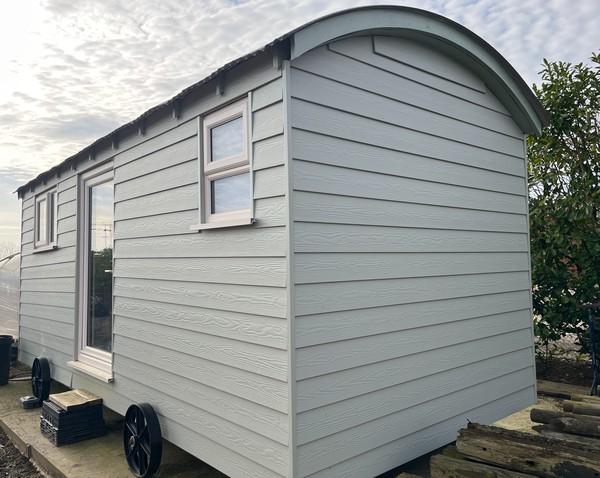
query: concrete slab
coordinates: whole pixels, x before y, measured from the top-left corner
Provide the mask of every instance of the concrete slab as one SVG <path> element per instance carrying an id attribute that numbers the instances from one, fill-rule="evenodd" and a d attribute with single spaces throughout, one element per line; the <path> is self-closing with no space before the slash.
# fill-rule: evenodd
<path id="1" fill-rule="evenodd" d="M 123 417 L 105 408 L 104 417 L 108 430 L 105 436 L 73 444 L 56 447 L 40 433 L 40 420 L 41 408 L 25 410 L 21 406 L 19 398 L 31 394 L 31 385 L 29 379 L 22 381 L 10 381 L 6 386 L 0 386 L 0 425 L 21 451 L 52 477 L 61 478 L 89 478 L 95 476 L 101 476 L 115 478 L 129 478 L 133 476 L 128 467 L 123 450 L 121 429 Z M 228 478 L 223 474 L 168 442 L 164 442 L 161 466 L 155 476 L 174 478 Z M 50 393 L 60 393 L 68 389 L 53 381 Z"/>

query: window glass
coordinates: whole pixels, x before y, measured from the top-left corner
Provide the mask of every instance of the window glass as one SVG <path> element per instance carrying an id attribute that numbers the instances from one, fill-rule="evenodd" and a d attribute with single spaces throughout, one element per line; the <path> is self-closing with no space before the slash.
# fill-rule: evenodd
<path id="1" fill-rule="evenodd" d="M 93 186 L 89 190 L 89 233 L 88 268 L 89 278 L 88 301 L 87 346 L 109 352 L 112 348 L 112 264 L 113 238 L 112 232 L 113 222 L 113 183 L 112 181 Z"/>
<path id="2" fill-rule="evenodd" d="M 250 173 L 238 174 L 240 175 L 231 176 L 216 180 L 211 182 L 211 192 L 212 214 L 217 214 L 250 209 Z"/>
<path id="3" fill-rule="evenodd" d="M 243 118 L 240 117 L 215 127 L 211 129 L 211 161 L 214 162 L 237 155 L 242 154 L 244 150 L 243 143 Z"/>
<path id="4" fill-rule="evenodd" d="M 47 203 L 46 198 L 38 201 L 37 206 L 38 210 L 37 211 L 38 226 L 37 227 L 37 242 L 46 242 L 47 238 Z"/>

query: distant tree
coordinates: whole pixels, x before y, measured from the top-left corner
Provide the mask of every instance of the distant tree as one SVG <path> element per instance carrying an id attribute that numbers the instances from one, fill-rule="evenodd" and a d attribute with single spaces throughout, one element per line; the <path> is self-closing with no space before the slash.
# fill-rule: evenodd
<path id="1" fill-rule="evenodd" d="M 3 241 L 1 242 L 0 243 L 0 260 L 1 260 L 19 251 L 19 247 L 15 244 L 11 242 L 7 241 Z"/>
<path id="2" fill-rule="evenodd" d="M 586 329 L 585 312 L 576 306 L 581 304 L 600 301 L 600 128 L 600 55 L 595 53 L 591 56 L 591 65 L 544 61 L 541 85 L 532 88 L 550 117 L 551 123 L 539 137 L 530 136 L 528 140 L 530 213 L 533 297 L 536 334 L 544 344 L 570 333 L 582 334 Z"/>

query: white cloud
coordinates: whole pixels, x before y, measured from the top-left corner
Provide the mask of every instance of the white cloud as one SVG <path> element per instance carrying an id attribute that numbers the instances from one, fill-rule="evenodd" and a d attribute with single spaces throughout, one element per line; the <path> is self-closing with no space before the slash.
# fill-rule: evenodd
<path id="1" fill-rule="evenodd" d="M 264 45 L 279 36 L 313 19 L 338 10 L 370 3 L 392 3 L 388 0 L 372 2 L 357 0 L 206 0 L 127 0 L 44 0 L 40 1 L 4 0 L 0 28 L 0 39 L 5 46 L 0 53 L 0 129 L 0 171 L 10 165 L 15 178 L 28 179 L 56 164 L 117 127 L 176 94 L 226 63 Z M 576 62 L 585 61 L 600 44 L 600 7 L 597 0 L 416 0 L 396 3 L 434 11 L 462 24 L 486 40 L 511 62 L 529 85 L 539 80 L 537 76 L 543 58 Z M 0 210 L 6 199 L 0 199 Z"/>

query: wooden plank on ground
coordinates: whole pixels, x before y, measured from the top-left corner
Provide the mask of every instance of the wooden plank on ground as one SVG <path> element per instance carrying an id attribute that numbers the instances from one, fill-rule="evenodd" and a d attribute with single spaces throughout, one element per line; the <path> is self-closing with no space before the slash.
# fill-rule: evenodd
<path id="1" fill-rule="evenodd" d="M 600 397 L 580 394 L 574 394 L 570 397 L 572 401 L 584 402 L 596 404 L 600 404 Z"/>
<path id="2" fill-rule="evenodd" d="M 586 395 L 589 391 L 589 389 L 582 387 L 560 383 L 541 380 L 537 380 L 537 390 L 538 394 L 543 395 L 556 397 L 570 399 L 573 394 L 581 394 Z"/>
<path id="3" fill-rule="evenodd" d="M 600 417 L 600 404 L 596 404 L 585 402 L 580 402 L 568 400 L 563 401 L 563 408 L 565 412 L 570 412 L 576 414 L 593 416 Z"/>
<path id="4" fill-rule="evenodd" d="M 595 478 L 600 476 L 600 446 L 584 445 L 495 427 L 476 424 L 469 424 L 468 428 L 460 431 L 456 444 L 459 452 L 467 457 L 490 464 L 521 472 L 549 478 Z"/>
<path id="5" fill-rule="evenodd" d="M 463 478 L 467 477 L 498 478 L 530 478 L 536 475 L 527 474 L 518 472 L 480 463 L 452 458 L 442 455 L 435 455 L 431 457 L 430 466 L 431 478 Z"/>
<path id="6" fill-rule="evenodd" d="M 551 428 L 562 433 L 566 433 L 586 436 L 600 438 L 600 420 L 589 420 L 593 417 L 564 417 L 562 418 L 556 418 L 550 422 Z"/>
<path id="7" fill-rule="evenodd" d="M 90 392 L 84 389 L 79 389 L 50 395 L 49 400 L 59 406 L 64 410 L 69 411 L 84 408 L 102 403 L 102 398 L 97 396 Z"/>
<path id="8" fill-rule="evenodd" d="M 549 424 L 553 420 L 559 418 L 566 418 L 564 417 L 572 418 L 576 416 L 576 415 L 572 413 L 550 410 L 536 408 L 532 408 L 530 412 L 530 417 L 531 421 L 538 423 L 542 423 Z"/>
<path id="9" fill-rule="evenodd" d="M 567 433 L 562 433 L 557 431 L 550 425 L 540 425 L 532 427 L 532 429 L 544 436 L 569 441 L 582 443 L 585 445 L 597 445 L 599 440 L 595 438 L 584 436 L 575 435 Z"/>

